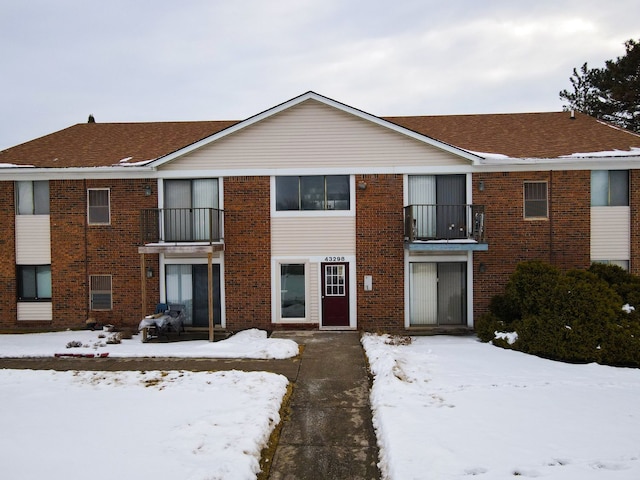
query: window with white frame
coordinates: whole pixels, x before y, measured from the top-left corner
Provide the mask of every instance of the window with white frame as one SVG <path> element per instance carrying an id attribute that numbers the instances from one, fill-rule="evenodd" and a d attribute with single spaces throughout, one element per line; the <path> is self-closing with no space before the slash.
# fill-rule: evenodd
<path id="1" fill-rule="evenodd" d="M 88 189 L 87 206 L 88 204 L 88 223 L 92 225 L 106 225 L 110 224 L 110 193 L 109 189 Z"/>
<path id="2" fill-rule="evenodd" d="M 49 215 L 49 181 L 15 181 L 16 205 L 16 215 Z"/>
<path id="3" fill-rule="evenodd" d="M 350 175 L 335 175 L 329 176 L 317 175 L 315 176 L 286 176 L 276 177 L 276 211 L 299 211 L 322 210 L 350 210 Z"/>
<path id="4" fill-rule="evenodd" d="M 51 279 L 51 265 L 17 265 L 17 272 L 18 301 L 24 302 L 43 301 L 51 301 L 52 296 Z"/>
<path id="5" fill-rule="evenodd" d="M 548 203 L 547 182 L 524 182 L 524 218 L 533 219 L 540 218 L 538 219 L 548 218 Z"/>
<path id="6" fill-rule="evenodd" d="M 112 275 L 90 275 L 89 281 L 90 285 L 90 310 L 112 310 Z"/>
<path id="7" fill-rule="evenodd" d="M 626 170 L 595 170 L 591 172 L 591 206 L 629 206 L 629 172 Z"/>
<path id="8" fill-rule="evenodd" d="M 301 319 L 306 317 L 306 301 L 305 264 L 280 264 L 280 292 L 281 296 L 280 307 L 281 318 L 286 319 L 297 318 Z"/>

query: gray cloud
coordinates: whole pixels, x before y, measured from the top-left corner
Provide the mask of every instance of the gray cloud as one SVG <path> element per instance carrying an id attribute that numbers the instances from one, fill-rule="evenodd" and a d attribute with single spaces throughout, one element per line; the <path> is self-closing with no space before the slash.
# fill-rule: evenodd
<path id="1" fill-rule="evenodd" d="M 595 67 L 624 53 L 623 41 L 639 37 L 640 4 L 635 0 L 608 2 L 589 0 L 490 1 L 454 0 L 445 4 L 433 1 L 245 0 L 230 2 L 199 0 L 177 2 L 166 0 L 125 1 L 35 0 L 0 4 L 0 60 L 4 69 L 0 81 L 0 148 L 5 148 L 85 120 L 93 112 L 99 122 L 184 120 L 245 118 L 310 89 L 377 115 L 408 115 L 560 110 L 559 90 L 568 87 L 572 68 L 586 62 Z"/>

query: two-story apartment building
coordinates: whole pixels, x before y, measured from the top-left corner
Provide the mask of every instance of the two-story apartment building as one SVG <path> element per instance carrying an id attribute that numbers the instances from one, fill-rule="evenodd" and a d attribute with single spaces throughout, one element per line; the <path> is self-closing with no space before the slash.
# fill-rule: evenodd
<path id="1" fill-rule="evenodd" d="M 133 327 L 160 302 L 187 305 L 187 327 L 228 329 L 263 328 L 354 329 L 396 331 L 473 326 L 474 318 L 486 310 L 490 297 L 501 290 L 518 262 L 537 258 L 565 268 L 586 268 L 593 261 L 612 262 L 640 274 L 640 238 L 637 227 L 640 204 L 640 137 L 575 112 L 380 118 L 311 91 L 242 121 L 100 124 L 80 124 L 0 152 L 0 248 L 4 261 L 0 267 L 0 330 L 82 327 L 87 319 Z"/>

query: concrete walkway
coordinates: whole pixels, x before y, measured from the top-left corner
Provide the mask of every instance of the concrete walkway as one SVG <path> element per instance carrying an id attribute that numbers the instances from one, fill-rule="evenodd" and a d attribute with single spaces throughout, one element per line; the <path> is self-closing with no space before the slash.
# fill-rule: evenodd
<path id="1" fill-rule="evenodd" d="M 372 422 L 369 398 L 369 380 L 363 350 L 358 332 L 285 332 L 274 332 L 273 338 L 289 338 L 304 346 L 291 401 L 291 416 L 285 420 L 269 476 L 270 480 L 351 479 L 379 479 L 377 444 Z"/>

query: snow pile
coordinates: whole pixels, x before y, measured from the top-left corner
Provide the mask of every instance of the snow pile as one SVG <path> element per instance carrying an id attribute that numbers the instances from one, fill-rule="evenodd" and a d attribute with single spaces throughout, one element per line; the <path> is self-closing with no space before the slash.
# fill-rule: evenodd
<path id="1" fill-rule="evenodd" d="M 628 304 L 625 304 L 622 308 L 623 311 L 627 313 L 630 313 L 635 310 L 635 307 L 632 306 Z"/>
<path id="2" fill-rule="evenodd" d="M 192 479 L 251 479 L 260 471 L 259 458 L 273 429 L 280 422 L 279 409 L 289 381 L 283 376 L 264 372 L 67 372 L 16 370 L 0 370 L 0 424 L 4 433 L 0 438 L 0 460 L 3 478 L 45 478 L 49 479 L 88 478 L 95 480 L 146 478 L 157 480 Z"/>
<path id="3" fill-rule="evenodd" d="M 390 336 L 364 335 L 363 341 L 374 378 L 371 400 L 380 453 L 380 466 L 384 478 L 398 480 L 413 479 L 436 480 L 461 479 L 473 476 L 487 480 L 521 477 L 540 477 L 559 480 L 622 479 L 640 479 L 640 370 L 610 367 L 594 364 L 576 365 L 550 361 L 511 350 L 499 349 L 470 337 L 413 337 L 411 342 L 393 342 Z"/>
<path id="4" fill-rule="evenodd" d="M 35 334 L 22 334 L 0 335 L 0 357 L 46 357 L 58 354 L 101 354 L 108 353 L 109 357 L 164 357 L 278 359 L 295 357 L 299 351 L 297 343 L 291 340 L 267 338 L 267 332 L 255 329 L 249 329 L 238 333 L 225 340 L 211 342 L 203 340 L 162 343 L 142 343 L 138 335 L 119 344 L 107 344 L 106 341 L 111 334 L 99 331 L 70 331 Z M 78 341 L 84 346 L 78 348 L 66 348 L 67 344 Z"/>
<path id="5" fill-rule="evenodd" d="M 495 334 L 495 339 L 502 339 L 506 341 L 509 345 L 513 345 L 517 340 L 518 336 L 517 332 L 500 332 L 496 331 Z"/>

